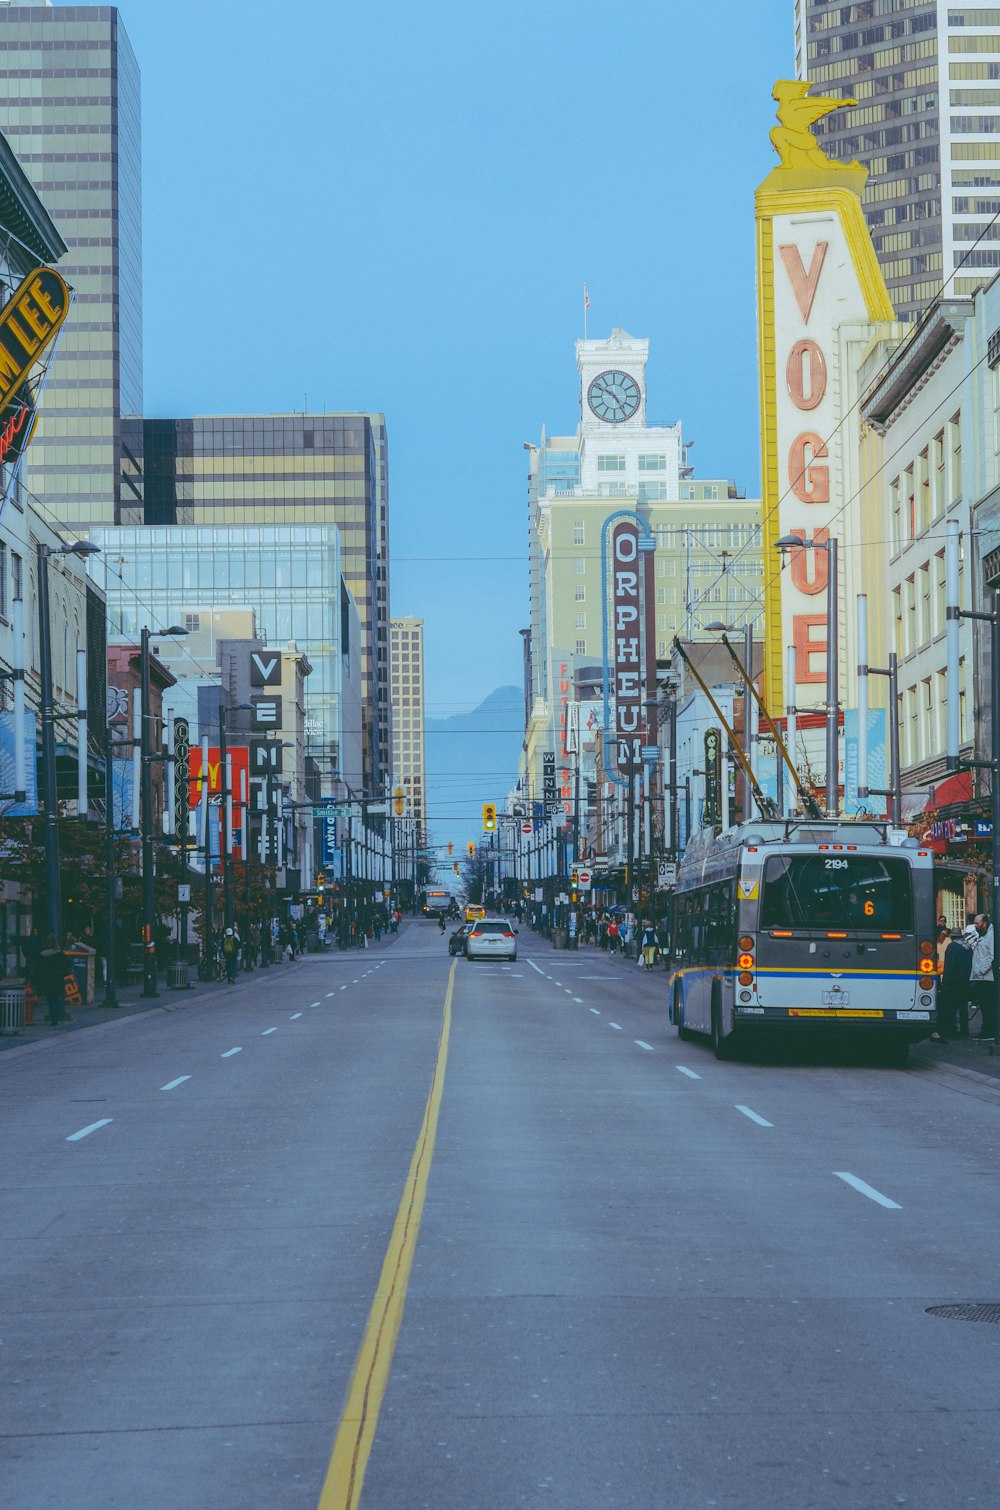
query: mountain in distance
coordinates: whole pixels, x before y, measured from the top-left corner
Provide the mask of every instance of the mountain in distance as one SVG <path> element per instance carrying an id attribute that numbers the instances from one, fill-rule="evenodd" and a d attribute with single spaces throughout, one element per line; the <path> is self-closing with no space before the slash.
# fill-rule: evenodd
<path id="1" fill-rule="evenodd" d="M 425 751 L 427 770 L 427 823 L 429 847 L 438 846 L 439 877 L 452 865 L 445 849 L 448 842 L 454 843 L 454 857 L 460 864 L 466 857 L 467 844 L 482 839 L 482 804 L 492 802 L 502 807 L 516 784 L 524 731 L 524 693 L 517 685 L 498 688 L 473 710 L 447 718 L 425 718 Z"/>

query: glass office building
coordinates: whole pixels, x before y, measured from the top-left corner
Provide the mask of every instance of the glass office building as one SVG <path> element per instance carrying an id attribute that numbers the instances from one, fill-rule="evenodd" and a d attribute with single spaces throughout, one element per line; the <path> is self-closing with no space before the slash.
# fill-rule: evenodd
<path id="1" fill-rule="evenodd" d="M 143 408 L 140 75 L 130 43 L 114 6 L 0 5 L 0 127 L 68 245 L 59 269 L 76 294 L 52 364 L 39 427 L 26 462 L 26 484 L 67 527 L 118 522 L 128 505 L 141 505 L 141 417 Z"/>
<path id="2" fill-rule="evenodd" d="M 1000 265 L 1000 228 L 990 223 L 1000 205 L 1000 6 L 945 5 L 942 0 L 864 0 L 849 5 L 822 0 L 795 0 L 796 76 L 811 81 L 814 93 L 856 99 L 857 107 L 837 112 L 813 128 L 824 150 L 833 158 L 862 161 L 871 173 L 864 195 L 865 216 L 898 317 L 913 321 L 939 293 L 965 295 L 991 280 Z"/>
<path id="3" fill-rule="evenodd" d="M 198 628 L 198 612 L 227 607 L 249 607 L 255 610 L 257 631 L 273 648 L 284 649 L 292 641 L 313 667 L 305 682 L 306 756 L 316 761 L 325 786 L 343 769 L 358 769 L 361 761 L 344 751 L 345 740 L 360 744 L 357 727 L 344 728 L 345 684 L 353 652 L 351 633 L 359 634 L 352 602 L 343 580 L 340 535 L 337 526 L 221 526 L 213 527 L 125 527 L 89 530 L 89 537 L 102 551 L 88 560 L 90 576 L 107 594 L 108 635 L 137 642 L 143 625 L 157 630 L 176 623 L 188 629 Z M 347 695 L 348 709 L 357 702 Z"/>
<path id="4" fill-rule="evenodd" d="M 339 529 L 342 571 L 360 615 L 363 704 L 363 766 L 366 791 L 379 792 L 391 775 L 391 732 L 389 671 L 388 461 L 385 417 L 375 413 L 306 414 L 200 417 L 147 420 L 144 427 L 144 519 L 148 526 L 306 526 L 335 524 Z"/>

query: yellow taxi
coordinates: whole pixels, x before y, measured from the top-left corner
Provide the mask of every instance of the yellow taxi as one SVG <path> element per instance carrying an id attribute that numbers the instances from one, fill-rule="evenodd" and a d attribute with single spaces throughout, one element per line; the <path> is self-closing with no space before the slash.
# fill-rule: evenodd
<path id="1" fill-rule="evenodd" d="M 486 916 L 486 910 L 484 906 L 469 903 L 465 907 L 464 913 L 465 921 L 469 923 L 475 922 Z"/>

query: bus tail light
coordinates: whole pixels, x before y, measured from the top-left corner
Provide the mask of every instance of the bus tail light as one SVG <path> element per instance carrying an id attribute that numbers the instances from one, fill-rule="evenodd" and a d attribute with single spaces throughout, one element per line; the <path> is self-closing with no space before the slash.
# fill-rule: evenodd
<path id="1" fill-rule="evenodd" d="M 931 941 L 925 940 L 920 942 L 919 947 L 919 952 L 921 956 L 932 956 L 936 953 L 935 946 Z"/>
<path id="2" fill-rule="evenodd" d="M 753 974 L 751 970 L 742 970 L 738 976 L 738 981 L 741 986 L 749 986 L 753 984 Z"/>
<path id="3" fill-rule="evenodd" d="M 754 960 L 753 953 L 740 953 L 737 960 L 738 966 L 741 971 L 753 970 Z"/>
<path id="4" fill-rule="evenodd" d="M 742 936 L 739 940 L 739 948 L 743 951 L 749 951 L 753 949 L 754 941 L 751 936 Z"/>
<path id="5" fill-rule="evenodd" d="M 932 975 L 936 973 L 936 963 L 933 959 L 922 958 L 919 963 L 919 971 L 921 975 Z"/>

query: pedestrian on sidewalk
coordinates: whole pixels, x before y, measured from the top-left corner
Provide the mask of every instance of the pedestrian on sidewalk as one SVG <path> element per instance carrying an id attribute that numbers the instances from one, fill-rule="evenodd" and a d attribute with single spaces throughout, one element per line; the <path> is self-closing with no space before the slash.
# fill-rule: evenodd
<path id="1" fill-rule="evenodd" d="M 222 947 L 227 983 L 234 984 L 239 966 L 239 938 L 232 927 L 227 927 L 224 933 Z"/>
<path id="2" fill-rule="evenodd" d="M 646 969 L 653 969 L 655 965 L 658 946 L 657 934 L 651 922 L 647 920 L 643 926 L 640 943 L 640 957 Z"/>
<path id="3" fill-rule="evenodd" d="M 617 919 L 612 918 L 608 925 L 608 945 L 609 951 L 613 954 L 617 954 L 620 934 L 620 927 Z"/>
<path id="4" fill-rule="evenodd" d="M 974 921 L 975 932 L 977 936 L 974 942 L 970 980 L 971 995 L 981 1012 L 981 1024 L 980 1039 L 995 1038 L 997 1023 L 997 1012 L 994 973 L 994 933 L 993 926 L 986 914 L 977 914 Z"/>
<path id="5" fill-rule="evenodd" d="M 65 1009 L 65 978 L 69 963 L 54 934 L 48 934 L 39 957 L 39 971 L 41 988 L 48 1001 L 48 1024 L 54 1026 L 73 1021 L 71 1014 Z"/>
<path id="6" fill-rule="evenodd" d="M 968 1003 L 970 991 L 970 977 L 973 961 L 972 951 L 963 943 L 961 933 L 956 930 L 950 933 L 938 993 L 938 1031 L 931 1035 L 931 1041 L 946 1042 L 955 1035 L 964 1038 L 969 1037 L 968 1018 Z"/>

